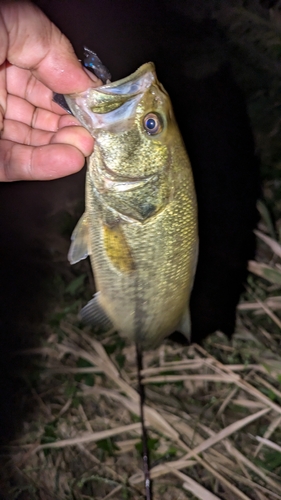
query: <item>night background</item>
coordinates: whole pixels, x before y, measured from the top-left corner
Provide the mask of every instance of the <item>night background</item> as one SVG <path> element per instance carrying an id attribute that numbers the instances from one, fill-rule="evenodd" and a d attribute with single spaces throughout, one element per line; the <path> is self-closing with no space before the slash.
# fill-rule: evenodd
<path id="1" fill-rule="evenodd" d="M 281 183 L 280 179 L 281 157 L 281 1 L 199 0 L 195 1 L 126 0 L 37 0 L 37 4 L 71 41 L 79 58 L 83 59 L 83 45 L 93 49 L 109 69 L 114 80 L 127 76 L 145 62 L 153 61 L 160 81 L 169 93 L 193 168 L 198 201 L 200 246 L 198 266 L 191 301 L 192 341 L 196 346 L 182 346 L 183 340 L 178 333 L 157 350 L 146 353 L 145 369 L 159 369 L 164 356 L 168 375 L 183 375 L 181 380 L 157 380 L 148 383 L 148 404 L 159 412 L 178 434 L 179 440 L 165 434 L 163 425 L 150 416 L 152 465 L 163 468 L 154 484 L 156 499 L 207 498 L 207 490 L 223 500 L 281 498 L 281 392 L 281 344 L 278 311 L 281 307 L 281 245 Z M 114 397 L 113 364 L 129 386 L 136 387 L 133 348 L 114 333 L 96 338 L 87 327 L 83 336 L 76 315 L 95 290 L 89 262 L 83 262 L 71 268 L 67 260 L 70 236 L 84 208 L 85 167 L 80 173 L 57 181 L 0 183 L 0 217 L 1 235 L 0 258 L 0 439 L 3 446 L 1 454 L 0 491 L 3 499 L 68 499 L 143 498 L 142 483 L 131 478 L 142 470 L 137 433 L 114 437 L 108 436 L 88 444 L 31 450 L 61 440 L 138 422 L 134 408 L 121 399 L 130 396 L 120 385 Z M 239 427 L 228 442 L 189 457 L 195 463 L 176 468 L 178 474 L 163 470 L 165 462 L 177 461 L 210 436 L 262 409 L 261 415 Z M 245 366 L 239 374 L 242 380 L 236 387 L 233 377 L 228 384 L 215 378 L 232 376 L 238 368 L 222 368 L 226 366 Z M 270 243 L 259 238 L 257 251 L 253 229 L 258 225 L 261 232 L 271 238 Z M 253 440 L 257 434 L 277 446 L 263 447 Z M 90 342 L 91 337 L 98 340 L 105 351 Z M 191 361 L 199 361 L 197 373 L 192 370 Z M 173 368 L 188 359 L 191 365 Z M 184 376 L 196 374 L 200 378 L 187 380 Z M 251 274 L 247 276 L 247 263 L 250 259 Z M 240 300 L 236 324 L 236 307 Z M 184 487 L 189 476 L 189 489 Z M 104 365 L 95 365 L 102 358 Z"/>

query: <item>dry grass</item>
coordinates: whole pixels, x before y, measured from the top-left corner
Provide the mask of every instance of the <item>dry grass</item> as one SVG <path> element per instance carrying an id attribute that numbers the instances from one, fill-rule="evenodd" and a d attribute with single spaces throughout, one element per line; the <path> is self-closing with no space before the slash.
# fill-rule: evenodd
<path id="1" fill-rule="evenodd" d="M 278 315 L 281 301 L 275 279 L 280 271 L 281 246 L 264 233 L 258 232 L 261 255 L 271 255 L 266 264 L 256 261 L 249 264 L 250 270 L 264 278 L 251 276 L 248 291 L 238 307 L 237 331 L 231 342 L 220 331 L 208 339 L 203 347 L 195 344 L 185 348 L 168 342 L 155 350 L 146 352 L 143 374 L 147 397 L 145 416 L 149 432 L 149 445 L 152 458 L 152 473 L 155 500 L 184 499 L 270 500 L 281 499 L 281 378 L 280 319 Z M 25 426 L 23 434 L 5 450 L 9 457 L 5 475 L 17 483 L 15 487 L 10 486 L 9 498 L 32 499 L 143 499 L 143 477 L 140 450 L 139 399 L 136 389 L 135 347 L 127 344 L 112 331 L 96 336 L 86 329 L 80 328 L 75 315 L 64 312 L 58 306 L 53 316 L 64 315 L 60 322 L 51 326 L 44 346 L 29 353 L 40 360 L 39 379 L 34 397 L 37 401 L 37 413 Z"/>

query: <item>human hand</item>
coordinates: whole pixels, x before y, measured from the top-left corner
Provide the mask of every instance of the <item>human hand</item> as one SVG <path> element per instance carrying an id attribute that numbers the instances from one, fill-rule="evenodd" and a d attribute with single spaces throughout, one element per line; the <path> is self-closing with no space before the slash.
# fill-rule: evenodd
<path id="1" fill-rule="evenodd" d="M 0 181 L 31 180 L 48 180 L 71 174 L 81 169 L 86 158 L 93 151 L 93 139 L 74 117 L 66 113 L 52 100 L 54 92 L 65 94 L 83 91 L 90 87 L 96 87 L 102 83 L 94 75 L 90 78 L 84 70 L 76 57 L 69 41 L 36 6 L 26 1 L 14 2 L 0 2 Z"/>

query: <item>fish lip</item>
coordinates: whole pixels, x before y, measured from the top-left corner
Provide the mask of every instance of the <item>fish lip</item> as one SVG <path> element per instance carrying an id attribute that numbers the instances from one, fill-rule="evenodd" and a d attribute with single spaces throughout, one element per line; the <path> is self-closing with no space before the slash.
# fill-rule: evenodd
<path id="1" fill-rule="evenodd" d="M 117 81 L 104 84 L 101 86 L 96 88 L 97 91 L 108 94 L 118 94 L 119 87 L 121 87 L 129 83 L 133 84 L 143 78 L 149 76 L 147 75 L 152 75 L 152 81 L 157 80 L 155 66 L 153 62 L 147 62 L 149 63 L 142 64 L 135 72 L 124 78 L 117 80 Z M 141 91 L 137 88 L 129 93 L 132 96 L 137 96 Z"/>
<path id="2" fill-rule="evenodd" d="M 108 167 L 104 161 L 100 161 L 98 165 L 96 165 L 96 170 L 99 177 L 101 179 L 107 180 L 113 182 L 136 183 L 134 182 L 148 181 L 152 178 L 158 177 L 158 173 L 154 173 L 147 176 L 136 176 L 134 177 L 118 175 Z"/>

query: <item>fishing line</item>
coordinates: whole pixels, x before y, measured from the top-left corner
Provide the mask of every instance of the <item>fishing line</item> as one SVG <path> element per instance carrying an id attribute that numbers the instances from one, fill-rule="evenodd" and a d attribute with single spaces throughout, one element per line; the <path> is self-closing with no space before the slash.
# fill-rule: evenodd
<path id="1" fill-rule="evenodd" d="M 136 348 L 137 370 L 138 386 L 138 390 L 140 397 L 140 417 L 142 433 L 142 448 L 143 468 L 145 483 L 145 500 L 153 500 L 152 493 L 152 482 L 150 476 L 150 459 L 149 454 L 147 434 L 147 430 L 145 424 L 144 412 L 145 396 L 145 390 L 144 385 L 142 382 L 142 377 L 141 373 L 143 368 L 143 355 L 142 350 L 140 345 L 136 341 Z"/>
<path id="2" fill-rule="evenodd" d="M 145 424 L 144 415 L 145 393 L 144 385 L 142 383 L 142 377 L 141 373 L 143 366 L 143 358 L 141 346 L 136 341 L 137 374 L 138 378 L 138 390 L 140 397 L 140 416 L 142 432 L 142 447 L 143 469 L 145 481 L 145 500 L 153 500 L 152 495 L 152 483 L 150 477 L 150 463 L 148 445 L 147 432 Z M 91 70 L 97 77 L 101 79 L 103 83 L 108 83 L 111 79 L 111 75 L 108 70 L 101 61 L 97 55 L 97 54 L 85 47 L 84 48 L 84 58 L 83 62 L 84 66 Z"/>

